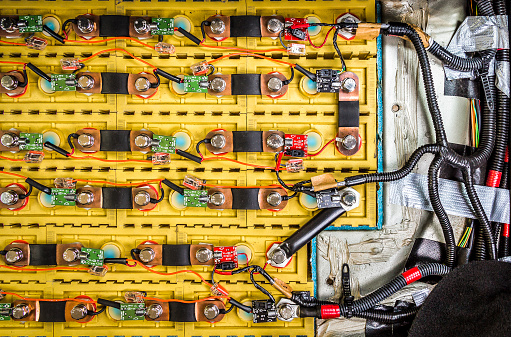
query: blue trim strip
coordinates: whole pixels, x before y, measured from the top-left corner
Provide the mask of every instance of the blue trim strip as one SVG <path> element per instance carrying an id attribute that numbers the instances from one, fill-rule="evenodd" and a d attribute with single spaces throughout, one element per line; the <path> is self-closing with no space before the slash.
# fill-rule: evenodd
<path id="1" fill-rule="evenodd" d="M 316 237 L 314 237 L 311 242 L 311 256 L 310 260 L 311 264 L 311 275 L 314 286 L 314 296 L 317 297 L 317 252 Z"/>
<path id="2" fill-rule="evenodd" d="M 382 36 L 378 36 L 377 39 L 377 99 L 378 106 L 377 113 L 377 171 L 382 173 L 383 167 L 383 149 L 382 145 L 383 129 L 383 106 L 382 83 L 383 76 L 382 71 L 382 66 L 383 62 L 382 57 Z M 383 184 L 378 182 L 377 199 L 377 208 L 378 212 L 377 217 L 377 229 L 382 229 L 384 217 L 383 206 Z M 376 8 L 377 22 L 381 23 L 381 3 L 376 0 Z"/>

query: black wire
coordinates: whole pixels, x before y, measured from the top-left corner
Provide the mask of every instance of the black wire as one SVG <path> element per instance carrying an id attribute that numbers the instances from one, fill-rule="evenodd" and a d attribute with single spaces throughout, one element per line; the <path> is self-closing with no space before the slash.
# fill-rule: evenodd
<path id="1" fill-rule="evenodd" d="M 160 78 L 157 73 L 156 74 L 154 70 L 153 69 L 153 74 L 154 74 L 157 80 L 157 82 L 155 83 L 151 83 L 150 86 L 152 88 L 158 88 L 160 85 Z"/>
<path id="2" fill-rule="evenodd" d="M 87 314 L 87 315 L 91 316 L 95 316 L 100 314 L 104 312 L 106 310 L 106 306 L 103 306 L 100 310 L 95 312 L 93 311 L 89 311 L 88 309 Z"/>
<path id="3" fill-rule="evenodd" d="M 1 250 L 0 253 L 0 255 L 6 255 L 7 251 L 5 250 Z"/>
<path id="4" fill-rule="evenodd" d="M 345 71 L 346 69 L 346 65 L 344 59 L 340 50 L 337 43 L 337 39 L 340 28 L 337 28 L 333 37 L 333 45 L 336 51 L 340 58 L 342 65 L 342 70 Z"/>
<path id="5" fill-rule="evenodd" d="M 30 196 L 33 190 L 33 186 L 31 185 L 29 185 L 29 189 L 28 189 L 27 193 L 23 194 L 25 195 L 21 195 L 20 194 L 19 199 L 24 199 Z"/>
<path id="6" fill-rule="evenodd" d="M 69 147 L 70 145 L 71 150 L 75 149 L 74 148 L 74 146 L 72 142 L 71 138 L 75 138 L 76 140 L 78 138 L 78 134 L 74 133 L 73 133 L 69 135 L 68 134 L 67 140 Z"/>
<path id="7" fill-rule="evenodd" d="M 62 31 L 65 32 L 66 30 L 66 28 L 67 24 L 71 23 L 75 23 L 78 21 L 75 19 L 68 19 L 65 21 L 64 22 L 62 26 Z"/>
<path id="8" fill-rule="evenodd" d="M 230 313 L 235 306 L 236 305 L 231 304 L 230 308 L 226 310 L 225 309 L 220 313 L 225 314 L 226 314 Z"/>
<path id="9" fill-rule="evenodd" d="M 216 67 L 215 69 L 214 65 L 210 64 L 208 64 L 209 68 L 210 66 L 211 72 L 205 76 L 209 76 L 212 75 L 215 71 Z"/>
<path id="10" fill-rule="evenodd" d="M 274 303 L 276 302 L 274 297 L 264 288 L 257 283 L 254 278 L 254 275 L 252 275 L 256 272 L 257 268 L 255 268 L 250 271 L 250 279 L 253 285 L 259 290 L 269 297 L 270 301 L 271 301 Z M 263 269 L 258 266 L 256 267 L 260 268 L 261 270 Z M 261 272 L 260 270 L 259 272 Z"/>
<path id="11" fill-rule="evenodd" d="M 291 83 L 294 78 L 294 67 L 291 67 L 291 74 L 290 78 L 284 81 L 283 80 L 283 85 L 289 85 L 287 84 Z"/>
<path id="12" fill-rule="evenodd" d="M 130 254 L 133 260 L 137 260 L 136 256 L 135 255 L 135 254 L 139 254 L 140 253 L 140 249 L 134 248 L 135 249 L 131 249 Z"/>
<path id="13" fill-rule="evenodd" d="M 159 199 L 150 198 L 150 202 L 154 204 L 156 204 L 162 201 L 164 197 L 164 191 L 162 187 L 160 187 L 160 195 Z"/>
<path id="14" fill-rule="evenodd" d="M 227 301 L 230 303 L 234 306 L 235 306 L 241 310 L 246 311 L 244 312 L 250 313 L 252 312 L 252 308 L 243 304 L 232 298 L 231 298 Z"/>
<path id="15" fill-rule="evenodd" d="M 200 149 L 200 145 L 204 143 L 208 143 L 209 141 L 209 139 L 203 139 L 197 143 L 196 146 L 196 151 L 200 156 L 201 154 Z"/>
<path id="16" fill-rule="evenodd" d="M 283 48 L 287 50 L 287 46 L 284 43 L 282 39 L 282 33 L 283 33 L 285 29 L 282 29 L 279 33 L 278 38 L 279 36 L 279 40 Z"/>
<path id="17" fill-rule="evenodd" d="M 202 41 L 204 41 L 206 39 L 206 35 L 204 26 L 208 25 L 209 27 L 210 23 L 209 21 L 202 21 L 201 24 Z"/>

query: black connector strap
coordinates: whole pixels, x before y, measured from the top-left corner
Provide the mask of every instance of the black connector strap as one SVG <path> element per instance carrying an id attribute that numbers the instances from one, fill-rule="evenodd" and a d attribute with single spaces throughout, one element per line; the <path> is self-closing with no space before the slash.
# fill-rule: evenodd
<path id="1" fill-rule="evenodd" d="M 56 258 L 56 244 L 29 244 L 30 254 L 30 258 L 29 265 L 36 266 L 52 266 L 57 265 Z"/>
<path id="2" fill-rule="evenodd" d="M 130 152 L 131 150 L 130 136 L 131 130 L 101 130 L 100 132 L 101 142 L 100 147 L 100 151 Z"/>
<path id="3" fill-rule="evenodd" d="M 190 251 L 190 244 L 185 244 L 173 245 L 164 244 L 162 247 L 162 265 L 167 266 L 191 266 Z"/>
<path id="4" fill-rule="evenodd" d="M 106 72 L 101 74 L 101 94 L 129 94 L 128 89 L 128 81 L 129 73 L 116 73 Z"/>
<path id="5" fill-rule="evenodd" d="M 261 95 L 261 74 L 232 74 L 231 77 L 231 95 Z"/>
<path id="6" fill-rule="evenodd" d="M 233 152 L 263 152 L 262 135 L 262 131 L 233 131 Z"/>
<path id="7" fill-rule="evenodd" d="M 65 313 L 66 301 L 59 301 L 53 302 L 43 301 L 39 301 L 39 317 L 38 322 L 64 322 L 66 321 L 65 317 Z"/>
<path id="8" fill-rule="evenodd" d="M 132 188 L 106 187 L 102 187 L 102 209 L 133 209 L 132 192 Z"/>
<path id="9" fill-rule="evenodd" d="M 339 113 L 338 114 L 338 127 L 354 127 L 359 128 L 359 100 L 356 101 L 339 101 L 338 104 Z"/>
<path id="10" fill-rule="evenodd" d="M 230 37 L 261 37 L 261 16 L 230 16 Z"/>
<path id="11" fill-rule="evenodd" d="M 193 303 L 168 302 L 169 306 L 169 321 L 178 322 L 196 322 L 197 320 L 195 316 L 195 304 Z"/>
<path id="12" fill-rule="evenodd" d="M 231 189 L 232 195 L 232 209 L 256 210 L 260 209 L 259 202 L 259 188 L 248 188 L 246 189 L 234 188 Z"/>
<path id="13" fill-rule="evenodd" d="M 99 18 L 99 37 L 129 37 L 129 30 L 130 20 L 129 16 L 115 15 L 101 15 Z"/>

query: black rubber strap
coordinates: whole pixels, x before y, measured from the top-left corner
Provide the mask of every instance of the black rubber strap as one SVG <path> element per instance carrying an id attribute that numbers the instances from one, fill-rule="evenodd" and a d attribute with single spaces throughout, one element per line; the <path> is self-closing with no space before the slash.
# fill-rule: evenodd
<path id="1" fill-rule="evenodd" d="M 359 127 L 359 101 L 339 101 L 338 106 L 338 127 Z"/>
<path id="2" fill-rule="evenodd" d="M 259 202 L 258 203 L 259 188 L 251 188 L 245 189 L 237 188 L 239 189 L 234 188 L 230 191 L 232 191 L 233 202 L 232 203 L 232 209 L 238 209 L 255 210 L 260 209 Z"/>
<path id="3" fill-rule="evenodd" d="M 232 74 L 231 77 L 231 95 L 261 95 L 261 86 L 260 88 L 261 74 Z"/>
<path id="4" fill-rule="evenodd" d="M 48 266 L 57 265 L 56 258 L 56 244 L 29 244 L 30 254 L 30 261 L 29 265 L 36 266 Z"/>
<path id="5" fill-rule="evenodd" d="M 102 187 L 102 209 L 133 209 L 132 194 L 132 188 L 105 187 Z"/>
<path id="6" fill-rule="evenodd" d="M 189 303 L 169 302 L 169 321 L 178 322 L 196 322 L 195 313 L 195 303 Z"/>
<path id="7" fill-rule="evenodd" d="M 39 304 L 40 308 L 39 313 L 39 318 L 38 322 L 65 322 L 65 311 L 66 301 L 50 302 L 44 301 L 40 301 Z"/>
<path id="8" fill-rule="evenodd" d="M 233 131 L 233 152 L 263 152 L 262 137 L 262 131 Z"/>
<path id="9" fill-rule="evenodd" d="M 128 94 L 128 78 L 129 74 L 125 73 L 112 73 L 106 72 L 101 74 L 102 81 L 102 85 L 101 94 Z"/>
<path id="10" fill-rule="evenodd" d="M 261 25 L 260 16 L 230 16 L 230 37 L 261 37 Z"/>
<path id="11" fill-rule="evenodd" d="M 104 130 L 100 131 L 101 138 L 100 151 L 130 152 L 131 150 L 130 135 L 131 131 L 127 130 Z"/>
<path id="12" fill-rule="evenodd" d="M 190 253 L 190 244 L 181 244 L 179 245 L 162 245 L 162 265 L 167 266 L 191 266 Z"/>
<path id="13" fill-rule="evenodd" d="M 115 15 L 101 15 L 99 21 L 99 32 L 101 37 L 129 37 L 129 16 Z"/>

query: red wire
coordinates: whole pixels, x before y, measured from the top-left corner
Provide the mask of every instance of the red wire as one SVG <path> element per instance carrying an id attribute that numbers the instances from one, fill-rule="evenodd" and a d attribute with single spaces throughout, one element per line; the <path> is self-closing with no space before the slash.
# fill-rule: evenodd
<path id="1" fill-rule="evenodd" d="M 335 138 L 331 140 L 324 145 L 317 153 L 313 154 L 309 154 L 306 156 L 310 157 L 314 157 L 317 156 L 330 144 L 335 141 Z"/>
<path id="2" fill-rule="evenodd" d="M 319 46 L 314 45 L 310 38 L 310 36 L 308 33 L 307 36 L 308 40 L 311 46 L 317 49 L 322 48 L 325 44 L 330 33 L 333 29 L 335 27 L 331 27 L 329 31 L 328 31 L 322 44 Z"/>

